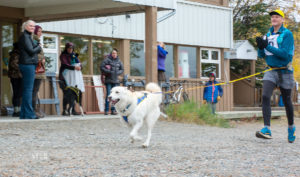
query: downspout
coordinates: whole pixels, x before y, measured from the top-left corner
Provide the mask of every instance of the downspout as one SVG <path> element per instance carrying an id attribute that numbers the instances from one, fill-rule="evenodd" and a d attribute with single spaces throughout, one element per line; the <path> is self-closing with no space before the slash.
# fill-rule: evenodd
<path id="1" fill-rule="evenodd" d="M 176 9 L 173 9 L 172 12 L 169 13 L 163 16 L 158 19 L 157 18 L 157 23 L 159 23 L 176 14 Z M 143 10 L 139 4 L 135 4 L 139 9 L 143 11 Z M 175 2 L 174 0 L 174 4 L 177 4 L 176 0 Z"/>
<path id="2" fill-rule="evenodd" d="M 231 8 L 230 15 L 230 27 L 231 29 L 230 34 L 230 47 L 232 50 L 233 46 L 233 11 Z"/>
<path id="3" fill-rule="evenodd" d="M 176 14 L 176 9 L 173 9 L 172 12 L 169 13 L 163 16 L 158 19 L 157 18 L 157 23 L 159 23 L 167 19 L 168 18 L 169 18 L 174 15 Z"/>
<path id="4" fill-rule="evenodd" d="M 232 14 L 233 12 L 231 8 L 230 13 L 230 49 L 228 51 L 229 53 L 232 49 L 233 51 L 233 14 Z M 229 82 L 229 79 L 228 74 L 226 69 L 224 69 L 225 73 L 225 81 L 228 82 Z M 228 60 L 227 58 L 229 65 L 229 73 L 230 71 L 230 59 L 228 56 Z M 224 68 L 226 68 L 225 56 L 224 59 Z M 225 52 L 224 53 L 225 55 Z"/>

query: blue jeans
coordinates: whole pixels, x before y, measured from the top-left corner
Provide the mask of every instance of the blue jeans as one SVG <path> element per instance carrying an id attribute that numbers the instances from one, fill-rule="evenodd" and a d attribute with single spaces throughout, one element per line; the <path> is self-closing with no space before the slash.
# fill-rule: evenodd
<path id="1" fill-rule="evenodd" d="M 109 102 L 108 97 L 110 94 L 111 89 L 116 86 L 119 86 L 119 84 L 109 83 L 107 83 L 105 84 L 106 88 L 106 92 L 105 107 L 105 112 L 108 112 L 109 110 Z M 116 110 L 115 109 L 112 105 L 111 110 L 112 111 Z"/>
<path id="2" fill-rule="evenodd" d="M 216 103 L 208 102 L 209 107 L 210 106 L 212 113 L 213 114 L 217 114 L 215 113 L 216 111 Z"/>
<path id="3" fill-rule="evenodd" d="M 36 118 L 36 116 L 32 106 L 32 96 L 34 83 L 35 77 L 35 73 L 36 65 L 27 65 L 19 64 L 19 67 L 22 74 L 22 101 L 21 106 L 20 119 L 32 119 Z"/>

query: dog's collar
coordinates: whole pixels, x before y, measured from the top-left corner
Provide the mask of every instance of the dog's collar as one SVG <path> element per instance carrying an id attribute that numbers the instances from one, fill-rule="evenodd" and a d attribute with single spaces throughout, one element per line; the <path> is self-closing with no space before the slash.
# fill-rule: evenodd
<path id="1" fill-rule="evenodd" d="M 128 110 L 131 105 L 132 104 L 128 104 L 125 109 L 120 112 L 124 113 Z"/>
<path id="2" fill-rule="evenodd" d="M 126 116 L 122 116 L 124 121 L 128 123 L 130 123 L 128 121 L 128 117 Z"/>
<path id="3" fill-rule="evenodd" d="M 139 104 L 144 100 L 145 100 L 146 97 L 147 99 L 147 93 L 144 93 L 144 96 L 143 96 L 139 98 L 138 97 L 137 104 Z M 124 113 L 128 110 L 131 105 L 130 103 L 129 105 L 127 105 L 125 109 L 120 112 Z M 124 121 L 128 123 L 129 123 L 128 120 L 128 116 L 122 116 Z"/>

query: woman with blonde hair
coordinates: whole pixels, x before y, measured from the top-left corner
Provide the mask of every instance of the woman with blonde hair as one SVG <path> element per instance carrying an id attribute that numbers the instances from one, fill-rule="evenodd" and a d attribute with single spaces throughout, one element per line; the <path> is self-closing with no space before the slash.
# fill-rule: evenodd
<path id="1" fill-rule="evenodd" d="M 35 22 L 31 20 L 25 21 L 22 27 L 23 28 L 23 32 L 19 39 L 18 45 L 19 45 L 20 54 L 19 61 L 19 67 L 22 74 L 22 101 L 21 106 L 20 119 L 37 119 L 39 118 L 35 113 L 32 106 L 32 96 L 35 77 L 35 70 L 38 62 L 38 58 L 37 54 L 41 52 L 41 47 L 39 43 L 35 43 L 32 37 L 32 35 L 35 29 Z"/>

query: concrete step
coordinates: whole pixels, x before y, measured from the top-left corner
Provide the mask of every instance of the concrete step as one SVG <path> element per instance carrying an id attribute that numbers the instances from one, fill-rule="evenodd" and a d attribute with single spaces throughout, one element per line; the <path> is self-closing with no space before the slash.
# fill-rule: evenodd
<path id="1" fill-rule="evenodd" d="M 233 111 L 262 111 L 262 107 L 233 107 Z M 273 110 L 277 110 L 284 111 L 285 109 L 285 107 L 274 107 L 270 108 Z"/>
<path id="2" fill-rule="evenodd" d="M 218 112 L 216 113 L 225 119 L 244 119 L 257 117 L 255 118 L 261 118 L 263 117 L 262 113 L 261 109 L 260 111 L 230 111 Z M 272 110 L 272 118 L 283 116 L 286 116 L 286 112 L 284 111 Z"/>

